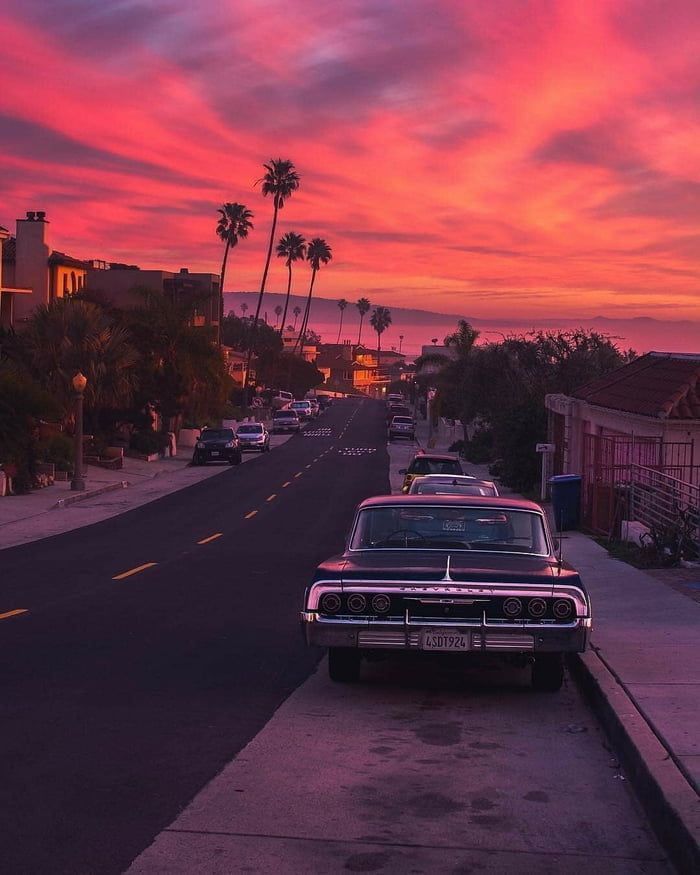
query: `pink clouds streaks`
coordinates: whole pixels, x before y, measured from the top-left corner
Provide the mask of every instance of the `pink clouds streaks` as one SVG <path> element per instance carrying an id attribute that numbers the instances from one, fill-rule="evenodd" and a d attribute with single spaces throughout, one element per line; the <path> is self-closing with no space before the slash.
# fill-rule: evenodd
<path id="1" fill-rule="evenodd" d="M 213 4 L 205 15 L 183 0 L 168 0 L 159 11 L 118 0 L 96 6 L 88 0 L 55 0 L 48 15 L 40 0 L 11 0 L 0 14 L 4 50 L 0 58 L 0 127 L 4 132 L 1 224 L 7 225 L 29 208 L 49 211 L 56 245 L 79 255 L 129 261 L 146 266 L 217 268 L 220 253 L 212 230 L 220 201 L 243 200 L 255 213 L 256 232 L 239 250 L 230 276 L 235 288 L 255 288 L 262 262 L 270 207 L 253 186 L 264 160 L 281 155 L 296 161 L 303 185 L 281 215 L 285 228 L 328 237 L 334 250 L 334 267 L 324 272 L 323 295 L 355 297 L 365 289 L 382 287 L 385 305 L 429 306 L 473 316 L 591 315 L 622 310 L 632 317 L 673 305 L 677 316 L 700 318 L 698 254 L 700 250 L 700 65 L 695 47 L 700 36 L 700 6 L 677 1 L 670 16 L 658 0 L 555 0 L 469 0 L 330 0 L 320 9 L 300 0 Z M 66 50 L 80 37 L 85 51 Z M 281 265 L 271 286 L 285 282 Z"/>

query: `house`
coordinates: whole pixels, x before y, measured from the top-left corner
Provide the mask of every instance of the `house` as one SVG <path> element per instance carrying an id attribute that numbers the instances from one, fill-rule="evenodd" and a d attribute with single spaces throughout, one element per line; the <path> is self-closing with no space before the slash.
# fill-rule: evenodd
<path id="1" fill-rule="evenodd" d="M 316 367 L 323 373 L 327 383 L 332 383 L 336 391 L 351 392 L 367 392 L 376 381 L 376 352 L 372 353 L 365 348 L 351 343 L 348 341 L 340 344 L 322 344 L 319 348 L 319 354 L 315 362 Z"/>
<path id="2" fill-rule="evenodd" d="M 617 438 L 618 445 L 635 443 L 636 447 L 629 460 L 643 464 L 646 460 L 657 464 L 680 465 L 693 463 L 685 452 L 672 458 L 671 446 L 696 444 L 700 448 L 700 355 L 666 352 L 650 352 L 612 372 L 577 389 L 570 395 L 546 395 L 545 404 L 548 411 L 550 441 L 556 445 L 554 468 L 556 473 L 582 473 L 594 442 L 598 438 Z M 651 444 L 666 447 L 664 451 L 648 449 Z"/>
<path id="3" fill-rule="evenodd" d="M 228 374 L 233 380 L 237 387 L 242 387 L 245 385 L 245 379 L 247 359 L 247 354 L 223 345 L 222 350 Z"/>
<path id="4" fill-rule="evenodd" d="M 218 274 L 190 272 L 188 268 L 182 268 L 177 272 L 158 269 L 141 269 L 133 265 L 109 263 L 93 259 L 88 265 L 86 287 L 92 296 L 111 306 L 128 309 L 143 303 L 138 290 L 147 290 L 168 296 L 177 301 L 188 301 L 194 304 L 193 325 L 198 326 L 212 326 L 219 328 L 220 278 Z"/>
<path id="5" fill-rule="evenodd" d="M 20 295 L 31 295 L 32 291 L 30 288 L 18 288 L 7 285 L 3 282 L 3 264 L 4 246 L 6 242 L 12 239 L 8 230 L 0 225 L 0 328 L 9 328 L 13 326 L 14 322 L 15 296 Z"/>
<path id="6" fill-rule="evenodd" d="M 49 225 L 44 211 L 28 211 L 25 219 L 17 219 L 15 237 L 5 236 L 2 247 L 2 299 L 0 303 L 0 317 L 4 325 L 21 325 L 39 306 L 46 305 L 58 298 L 69 296 L 84 289 L 87 272 L 87 262 L 50 248 Z"/>

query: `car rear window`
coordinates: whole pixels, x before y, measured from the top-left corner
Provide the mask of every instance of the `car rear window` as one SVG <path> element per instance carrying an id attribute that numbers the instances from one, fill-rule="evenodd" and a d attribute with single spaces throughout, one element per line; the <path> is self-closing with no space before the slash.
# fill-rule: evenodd
<path id="1" fill-rule="evenodd" d="M 395 416 L 392 421 L 393 423 L 400 424 L 406 424 L 410 425 L 414 423 L 411 417 L 403 416 Z"/>
<path id="2" fill-rule="evenodd" d="M 273 419 L 297 419 L 297 414 L 293 411 L 278 411 L 273 414 Z"/>
<path id="3" fill-rule="evenodd" d="M 432 459 L 424 457 L 417 457 L 412 462 L 408 470 L 408 474 L 433 474 L 462 475 L 463 473 L 460 463 L 456 460 L 448 460 Z"/>
<path id="4" fill-rule="evenodd" d="M 525 510 L 449 505 L 399 505 L 367 508 L 359 513 L 349 547 L 355 550 L 382 549 L 406 549 L 475 550 L 489 552 L 546 555 L 548 551 L 543 520 L 540 514 Z"/>
<path id="5" fill-rule="evenodd" d="M 234 436 L 233 429 L 206 429 L 201 434 L 200 440 L 232 440 Z"/>
<path id="6" fill-rule="evenodd" d="M 238 434 L 257 434 L 262 433 L 263 429 L 262 424 L 251 424 L 249 425 L 243 425 L 238 428 Z"/>

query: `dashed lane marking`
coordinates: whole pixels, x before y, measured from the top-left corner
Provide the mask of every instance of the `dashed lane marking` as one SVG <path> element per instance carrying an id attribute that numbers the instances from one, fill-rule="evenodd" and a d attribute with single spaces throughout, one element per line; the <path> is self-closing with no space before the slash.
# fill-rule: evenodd
<path id="1" fill-rule="evenodd" d="M 304 467 L 307 469 L 309 469 L 311 466 L 311 464 L 308 464 Z"/>
<path id="2" fill-rule="evenodd" d="M 245 515 L 245 519 L 249 519 L 255 516 L 258 512 L 257 510 L 254 510 Z"/>
<path id="3" fill-rule="evenodd" d="M 266 501 L 269 502 L 273 500 L 277 497 L 274 493 L 267 497 Z"/>
<path id="4" fill-rule="evenodd" d="M 291 481 L 288 481 L 283 484 L 282 488 L 285 488 L 291 485 Z"/>
<path id="5" fill-rule="evenodd" d="M 346 456 L 360 456 L 375 453 L 377 448 L 363 447 L 343 447 L 338 449 L 338 454 Z"/>
<path id="6" fill-rule="evenodd" d="M 223 536 L 223 532 L 218 532 L 196 542 L 199 545 L 203 545 L 211 542 Z"/>
<path id="7" fill-rule="evenodd" d="M 28 609 L 14 609 L 0 614 L 0 620 L 8 619 L 12 617 L 28 613 Z"/>
<path id="8" fill-rule="evenodd" d="M 156 562 L 148 562 L 128 570 L 112 577 L 112 580 L 121 580 L 129 577 L 148 569 L 156 565 Z"/>
<path id="9" fill-rule="evenodd" d="M 301 471 L 294 474 L 294 478 L 298 478 L 298 477 L 302 476 L 303 472 L 302 473 Z"/>

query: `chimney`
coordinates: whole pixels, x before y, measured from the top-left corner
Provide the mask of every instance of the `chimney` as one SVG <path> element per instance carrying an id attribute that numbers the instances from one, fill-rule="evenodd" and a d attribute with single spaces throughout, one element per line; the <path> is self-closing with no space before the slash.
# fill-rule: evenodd
<path id="1" fill-rule="evenodd" d="M 39 306 L 48 304 L 50 299 L 49 278 L 49 266 L 48 262 L 51 252 L 48 237 L 49 224 L 45 218 L 45 212 L 27 211 L 25 219 L 18 219 L 16 223 L 16 254 L 14 283 L 18 288 L 32 288 L 32 295 L 17 295 L 15 302 L 15 319 L 20 320 L 27 317 Z"/>
<path id="2" fill-rule="evenodd" d="M 181 273 L 179 274 L 189 274 L 189 269 L 184 267 L 182 267 L 179 272 Z"/>

